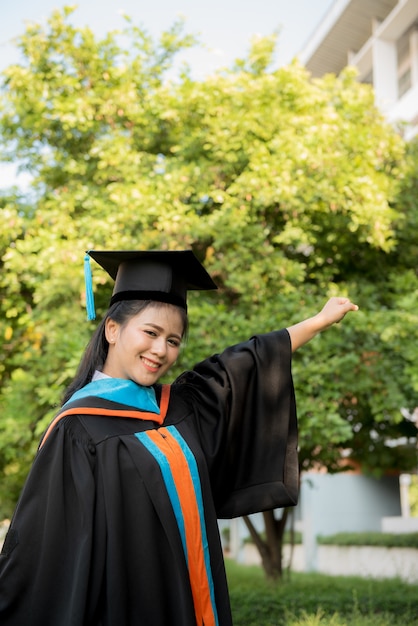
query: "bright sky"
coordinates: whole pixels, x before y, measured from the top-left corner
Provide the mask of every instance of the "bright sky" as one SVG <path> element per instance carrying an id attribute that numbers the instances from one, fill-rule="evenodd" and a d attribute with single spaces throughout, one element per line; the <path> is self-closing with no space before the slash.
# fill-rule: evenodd
<path id="1" fill-rule="evenodd" d="M 144 27 L 150 34 L 157 36 L 164 30 L 169 28 L 179 16 L 185 17 L 185 31 L 198 35 L 206 50 L 194 49 L 184 54 L 184 59 L 191 67 L 194 78 L 202 78 L 218 68 L 230 66 L 236 58 L 245 57 L 253 35 L 270 35 L 279 28 L 280 32 L 276 60 L 278 67 L 287 63 L 301 50 L 315 28 L 336 0 L 208 0 L 204 3 L 197 0 L 79 0 L 75 2 L 68 0 L 0 0 L 0 71 L 9 65 L 18 62 L 18 53 L 12 38 L 24 33 L 26 22 L 45 23 L 53 10 L 74 4 L 78 7 L 70 21 L 76 26 L 88 26 L 100 37 L 110 30 L 124 27 L 125 23 L 120 14 L 124 13 L 130 16 L 136 25 Z M 12 167 L 0 167 L 0 187 L 9 186 Z"/>

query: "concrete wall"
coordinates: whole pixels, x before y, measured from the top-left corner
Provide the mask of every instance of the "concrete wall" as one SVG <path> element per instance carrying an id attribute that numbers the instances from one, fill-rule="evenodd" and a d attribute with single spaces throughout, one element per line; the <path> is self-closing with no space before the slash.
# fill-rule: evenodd
<path id="1" fill-rule="evenodd" d="M 381 517 L 399 516 L 401 512 L 398 477 L 385 477 L 381 479 L 377 479 L 360 475 L 344 474 L 335 475 L 312 473 L 306 473 L 302 478 L 299 508 L 301 521 L 298 525 L 303 534 L 306 565 L 308 571 L 318 569 L 316 536 L 320 535 L 325 536 L 343 532 L 381 531 Z"/>
<path id="2" fill-rule="evenodd" d="M 377 479 L 355 474 L 321 474 L 312 472 L 304 474 L 302 478 L 299 504 L 293 511 L 295 522 L 295 529 L 303 533 L 304 567 L 305 571 L 318 571 L 318 556 L 317 535 L 325 536 L 343 532 L 382 531 L 382 518 L 398 517 L 401 513 L 399 477 L 388 477 Z M 222 520 L 219 522 L 221 533 L 224 527 L 229 528 L 230 538 L 228 552 L 239 562 L 244 562 L 243 548 L 244 542 L 249 533 L 241 518 L 229 521 Z M 263 520 L 261 514 L 251 516 L 252 521 L 258 530 L 263 531 Z M 275 514 L 280 515 L 280 510 Z"/>
<path id="3" fill-rule="evenodd" d="M 364 546 L 337 546 L 319 545 L 317 572 L 334 576 L 357 576 L 376 579 L 398 578 L 411 584 L 418 584 L 418 549 L 402 548 L 391 548 Z M 243 548 L 241 563 L 248 565 L 260 565 L 261 561 L 259 553 L 253 544 L 247 543 Z M 295 545 L 293 553 L 291 567 L 292 571 L 305 572 L 306 568 L 304 549 L 302 545 Z M 283 553 L 283 563 L 284 567 L 288 566 L 290 555 L 289 546 L 284 546 Z"/>

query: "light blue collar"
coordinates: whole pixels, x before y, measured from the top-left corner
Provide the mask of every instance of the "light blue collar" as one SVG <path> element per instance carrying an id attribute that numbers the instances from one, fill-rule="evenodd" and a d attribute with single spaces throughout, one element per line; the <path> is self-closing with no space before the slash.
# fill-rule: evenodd
<path id="1" fill-rule="evenodd" d="M 157 403 L 154 388 L 142 386 L 137 384 L 131 380 L 106 377 L 92 381 L 74 393 L 64 406 L 70 402 L 91 396 L 95 396 L 125 405 L 132 406 L 144 411 L 160 414 L 160 409 Z"/>

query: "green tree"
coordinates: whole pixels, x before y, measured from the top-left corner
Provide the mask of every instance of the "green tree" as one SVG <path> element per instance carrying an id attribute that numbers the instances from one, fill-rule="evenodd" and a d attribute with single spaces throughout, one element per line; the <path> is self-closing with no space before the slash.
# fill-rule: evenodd
<path id="1" fill-rule="evenodd" d="M 416 156 L 375 109 L 371 88 L 358 84 L 352 70 L 314 81 L 298 63 L 268 72 L 276 38 L 254 39 L 246 59 L 238 59 L 233 68 L 198 82 L 183 68 L 173 75 L 175 54 L 195 42 L 178 22 L 156 42 L 127 19 L 126 28 L 98 40 L 88 28 L 76 29 L 70 24 L 71 9 L 53 13 L 46 26 L 31 25 L 18 41 L 23 61 L 5 70 L 0 105 L 0 132 L 3 142 L 3 159 L 16 161 L 34 177 L 29 193 L 11 189 L 0 199 L 4 226 L 1 236 L 2 288 L 0 331 L 5 341 L 0 363 L 0 465 L 6 478 L 0 487 L 3 514 L 11 511 L 41 433 L 55 412 L 61 393 L 70 380 L 92 327 L 83 321 L 85 297 L 81 267 L 84 249 L 192 248 L 218 282 L 218 294 L 191 294 L 192 343 L 186 346 L 177 371 L 252 334 L 287 325 L 313 314 L 329 295 L 348 294 L 362 307 L 359 313 L 319 337 L 294 356 L 294 370 L 299 407 L 302 470 L 321 463 L 333 471 L 341 469 L 341 449 L 349 451 L 349 457 L 375 472 L 397 467 L 405 471 L 412 467 L 414 427 L 400 412 L 417 407 L 418 381 L 414 366 L 417 354 L 417 315 L 416 230 Z M 280 576 L 282 525 L 271 512 L 265 514 L 268 542 L 257 539 L 267 574 Z M 93 269 L 98 316 L 106 307 L 111 287 L 103 271 Z M 394 448 L 388 442 L 403 435 L 411 445 Z"/>

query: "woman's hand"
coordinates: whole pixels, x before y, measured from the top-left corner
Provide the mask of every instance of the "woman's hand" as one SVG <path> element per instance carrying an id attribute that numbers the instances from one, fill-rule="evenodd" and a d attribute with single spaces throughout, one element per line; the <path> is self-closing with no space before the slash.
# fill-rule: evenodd
<path id="1" fill-rule="evenodd" d="M 341 297 L 332 297 L 327 302 L 319 313 L 315 316 L 319 327 L 318 332 L 327 328 L 333 324 L 340 322 L 349 311 L 357 311 L 359 307 L 351 302 L 350 299 Z"/>
<path id="2" fill-rule="evenodd" d="M 359 307 L 351 302 L 349 298 L 339 297 L 331 297 L 318 314 L 299 323 L 292 326 L 287 329 L 291 338 L 292 352 L 308 342 L 317 334 L 332 325 L 341 321 L 349 311 L 357 311 Z"/>

